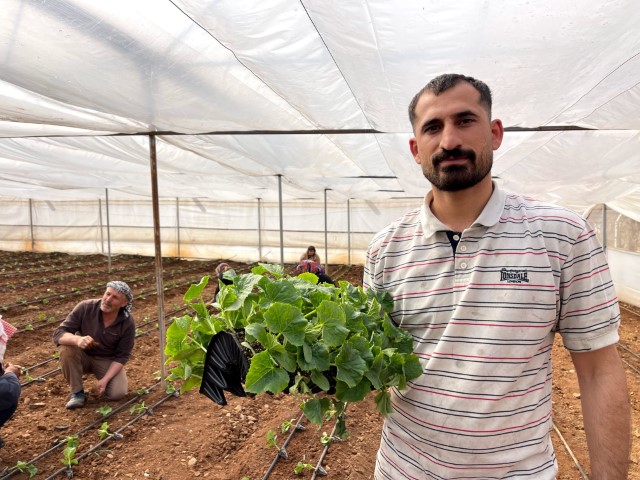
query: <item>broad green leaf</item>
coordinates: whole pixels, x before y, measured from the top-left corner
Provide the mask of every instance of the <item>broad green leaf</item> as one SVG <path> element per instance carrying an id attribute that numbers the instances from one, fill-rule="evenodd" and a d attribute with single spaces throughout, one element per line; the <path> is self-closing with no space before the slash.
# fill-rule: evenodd
<path id="1" fill-rule="evenodd" d="M 374 360 L 369 369 L 365 374 L 365 376 L 372 384 L 374 389 L 378 390 L 383 387 L 383 383 L 380 377 L 382 369 L 385 356 L 383 352 L 379 351 L 375 356 Z"/>
<path id="2" fill-rule="evenodd" d="M 260 263 L 252 269 L 252 273 L 259 275 L 261 275 L 264 273 L 268 273 L 272 274 L 275 278 L 279 278 L 283 276 L 284 272 L 284 267 L 281 265 L 276 265 L 270 264 Z"/>
<path id="3" fill-rule="evenodd" d="M 268 351 L 276 362 L 285 369 L 289 372 L 293 373 L 296 371 L 297 365 L 296 355 L 292 353 L 287 351 L 281 344 L 276 343 L 268 349 Z"/>
<path id="4" fill-rule="evenodd" d="M 331 388 L 329 381 L 324 374 L 318 371 L 312 371 L 310 377 L 311 381 L 317 386 L 326 392 Z"/>
<path id="5" fill-rule="evenodd" d="M 407 356 L 404 359 L 403 371 L 406 378 L 406 380 L 412 380 L 418 377 L 423 374 L 423 368 L 421 363 L 418 357 L 413 355 Z"/>
<path id="6" fill-rule="evenodd" d="M 310 345 L 306 343 L 301 347 L 299 347 L 298 354 L 298 364 L 303 371 L 326 371 L 330 369 L 329 351 L 328 347 L 324 344 L 318 342 Z"/>
<path id="7" fill-rule="evenodd" d="M 359 383 L 367 369 L 367 364 L 361 357 L 360 352 L 349 343 L 345 343 L 336 358 L 337 375 L 337 379 L 346 383 L 349 387 L 353 388 Z"/>
<path id="8" fill-rule="evenodd" d="M 174 320 L 167 329 L 166 334 L 165 354 L 170 356 L 179 352 L 182 348 L 182 346 L 186 339 L 189 326 L 191 321 L 191 316 L 186 315 L 175 319 Z"/>
<path id="9" fill-rule="evenodd" d="M 278 344 L 277 338 L 273 334 L 268 333 L 265 327 L 262 323 L 253 323 L 246 326 L 245 329 L 246 333 L 252 338 L 256 340 L 267 349 L 269 349 Z"/>
<path id="10" fill-rule="evenodd" d="M 264 288 L 264 297 L 260 303 L 263 308 L 267 308 L 271 305 L 278 302 L 293 305 L 298 305 L 301 299 L 301 295 L 291 283 L 285 280 L 281 280 L 281 281 L 265 283 L 260 285 Z"/>
<path id="11" fill-rule="evenodd" d="M 208 283 L 209 279 L 209 276 L 204 276 L 198 284 L 192 284 L 189 288 L 185 294 L 183 298 L 185 302 L 189 304 L 195 299 L 201 298 L 204 289 Z"/>
<path id="12" fill-rule="evenodd" d="M 324 415 L 331 407 L 331 401 L 327 398 L 317 398 L 312 398 L 306 401 L 303 406 L 303 412 L 312 423 L 317 424 L 322 424 L 323 419 Z"/>
<path id="13" fill-rule="evenodd" d="M 269 353 L 265 351 L 257 354 L 252 357 L 250 367 L 246 378 L 245 391 L 256 394 L 266 392 L 277 393 L 281 392 L 288 386 L 289 380 L 289 374 L 282 368 L 276 367 Z"/>
<path id="14" fill-rule="evenodd" d="M 304 281 L 314 285 L 318 283 L 318 276 L 310 272 L 303 272 L 297 276 L 297 278 Z"/>
<path id="15" fill-rule="evenodd" d="M 340 305 L 334 302 L 325 300 L 321 303 L 317 309 L 318 315 L 318 323 L 322 328 L 322 339 L 329 347 L 336 347 L 342 345 L 350 332 L 346 327 L 346 321 L 345 314 Z"/>
<path id="16" fill-rule="evenodd" d="M 298 346 L 303 344 L 305 334 L 305 330 L 308 324 L 299 308 L 284 303 L 276 302 L 271 305 L 265 313 L 264 317 L 266 324 L 270 331 L 283 335 L 291 343 Z"/>
<path id="17" fill-rule="evenodd" d="M 389 390 L 381 390 L 375 397 L 375 401 L 377 409 L 383 416 L 386 416 L 393 412 L 393 408 L 391 403 L 390 394 Z"/>
<path id="18" fill-rule="evenodd" d="M 354 387 L 350 387 L 345 383 L 339 380 L 336 384 L 336 398 L 344 402 L 357 402 L 363 400 L 371 390 L 371 383 L 367 378 L 363 377 L 359 383 Z"/>

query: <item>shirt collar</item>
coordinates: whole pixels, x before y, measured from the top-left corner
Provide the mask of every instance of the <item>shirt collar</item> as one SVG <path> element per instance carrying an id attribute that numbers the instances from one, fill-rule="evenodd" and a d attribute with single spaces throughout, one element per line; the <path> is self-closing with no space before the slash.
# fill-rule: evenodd
<path id="1" fill-rule="evenodd" d="M 489 227 L 495 225 L 499 220 L 504 209 L 506 193 L 497 186 L 496 182 L 493 182 L 493 191 L 491 196 L 484 208 L 472 226 L 482 226 Z M 431 189 L 426 195 L 420 211 L 420 222 L 422 226 L 424 236 L 428 237 L 434 234 L 438 231 L 448 231 L 451 229 L 443 224 L 432 212 L 429 206 L 433 198 L 433 194 Z"/>

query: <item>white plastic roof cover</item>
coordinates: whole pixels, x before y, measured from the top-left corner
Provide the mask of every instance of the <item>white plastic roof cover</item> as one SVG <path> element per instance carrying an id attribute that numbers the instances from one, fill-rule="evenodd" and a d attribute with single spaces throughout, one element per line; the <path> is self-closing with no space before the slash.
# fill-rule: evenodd
<path id="1" fill-rule="evenodd" d="M 486 81 L 494 92 L 494 117 L 502 119 L 509 132 L 495 159 L 494 172 L 507 188 L 583 210 L 600 202 L 640 221 L 640 18 L 636 1 L 514 0 L 344 0 L 113 0 L 107 1 L 3 0 L 0 24 L 0 196 L 59 200 L 103 197 L 105 187 L 115 196 L 150 196 L 148 137 L 103 135 L 158 133 L 159 195 L 167 197 L 222 197 L 230 200 L 278 198 L 277 175 L 282 175 L 284 201 L 321 197 L 328 188 L 334 201 L 357 198 L 381 201 L 393 197 L 422 197 L 428 187 L 407 150 L 410 127 L 405 110 L 413 94 L 434 76 L 448 71 L 468 74 Z"/>

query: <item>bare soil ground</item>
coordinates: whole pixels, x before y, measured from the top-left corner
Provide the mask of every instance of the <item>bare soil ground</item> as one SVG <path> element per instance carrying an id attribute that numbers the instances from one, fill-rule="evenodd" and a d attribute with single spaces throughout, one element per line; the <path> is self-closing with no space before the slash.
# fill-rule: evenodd
<path id="1" fill-rule="evenodd" d="M 17 461 L 32 462 L 39 470 L 34 478 L 61 478 L 68 475 L 62 462 L 66 436 L 78 433 L 77 463 L 72 470 L 74 478 L 87 479 L 129 478 L 134 479 L 177 479 L 205 478 L 215 480 L 314 478 L 313 470 L 305 469 L 301 475 L 294 475 L 294 467 L 299 463 L 315 466 L 324 454 L 322 463 L 329 479 L 363 480 L 372 478 L 382 419 L 376 412 L 372 398 L 348 407 L 347 427 L 351 433 L 347 440 L 332 443 L 327 449 L 320 441 L 323 431 L 330 435 L 333 425 L 327 424 L 320 428 L 303 422 L 307 429 L 293 433 L 286 449 L 289 458 L 275 461 L 277 450 L 267 446 L 267 432 L 275 429 L 279 446 L 287 440 L 291 433 L 279 430 L 284 421 L 297 421 L 300 416 L 299 399 L 291 395 L 260 395 L 253 398 L 227 395 L 227 406 L 218 405 L 196 391 L 180 396 L 166 394 L 158 384 L 160 365 L 160 342 L 157 322 L 158 302 L 153 258 L 122 256 L 112 259 L 110 274 L 106 257 L 97 255 L 89 256 L 0 252 L 0 315 L 21 329 L 9 342 L 5 360 L 29 368 L 28 375 L 20 379 L 24 383 L 20 405 L 15 415 L 0 432 L 6 443 L 0 455 L 0 478 L 28 478 L 27 474 L 14 471 Z M 134 289 L 134 316 L 139 329 L 133 358 L 127 366 L 130 393 L 123 401 L 109 403 L 115 412 L 106 418 L 97 410 L 108 403 L 91 395 L 87 407 L 70 412 L 64 408 L 68 393 L 67 386 L 57 368 L 51 334 L 79 300 L 100 297 L 108 280 L 125 279 Z M 558 340 L 554 350 L 554 423 L 587 475 L 589 466 L 580 408 L 579 390 L 570 358 Z M 166 258 L 163 262 L 164 310 L 168 321 L 183 305 L 182 298 L 190 283 L 198 282 L 203 275 L 212 275 L 218 261 L 182 261 Z M 623 304 L 621 335 L 623 344 L 634 352 L 640 351 L 640 309 Z M 631 366 L 639 364 L 633 355 L 620 350 L 628 364 L 628 380 L 633 411 L 633 440 L 640 436 L 639 376 Z M 559 479 L 579 479 L 583 477 L 555 429 L 552 435 L 560 467 Z M 336 279 L 360 284 L 363 267 L 333 266 L 329 273 Z M 639 449 L 637 440 L 633 447 L 630 479 L 640 479 Z M 100 440 L 98 430 L 106 420 L 109 432 L 122 435 Z M 240 272 L 249 270 L 249 265 L 229 262 Z M 96 380 L 88 376 L 84 389 L 91 390 Z"/>

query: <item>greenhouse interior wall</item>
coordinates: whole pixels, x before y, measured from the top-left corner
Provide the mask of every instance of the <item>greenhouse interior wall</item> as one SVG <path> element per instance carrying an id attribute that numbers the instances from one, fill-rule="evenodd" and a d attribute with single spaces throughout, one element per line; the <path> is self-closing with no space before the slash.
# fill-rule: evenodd
<path id="1" fill-rule="evenodd" d="M 209 199 L 160 198 L 158 205 L 162 256 L 190 259 L 222 259 L 251 263 L 255 262 L 280 263 L 283 255 L 284 263 L 295 263 L 308 245 L 314 245 L 327 264 L 364 264 L 368 243 L 376 232 L 403 213 L 417 207 L 421 200 L 417 198 L 389 199 L 382 204 L 367 200 L 352 199 L 342 202 L 324 202 L 313 200 L 300 200 L 283 204 L 262 201 L 222 202 Z M 152 199 L 103 199 L 76 201 L 50 201 L 15 198 L 0 198 L 3 215 L 0 225 L 0 249 L 10 251 L 63 252 L 74 254 L 100 254 L 109 255 L 132 254 L 147 256 L 155 256 Z M 640 307 L 640 223 L 612 209 L 598 205 L 589 210 L 587 217 L 606 250 L 614 283 L 620 300 Z M 280 228 L 282 210 L 282 251 Z"/>

